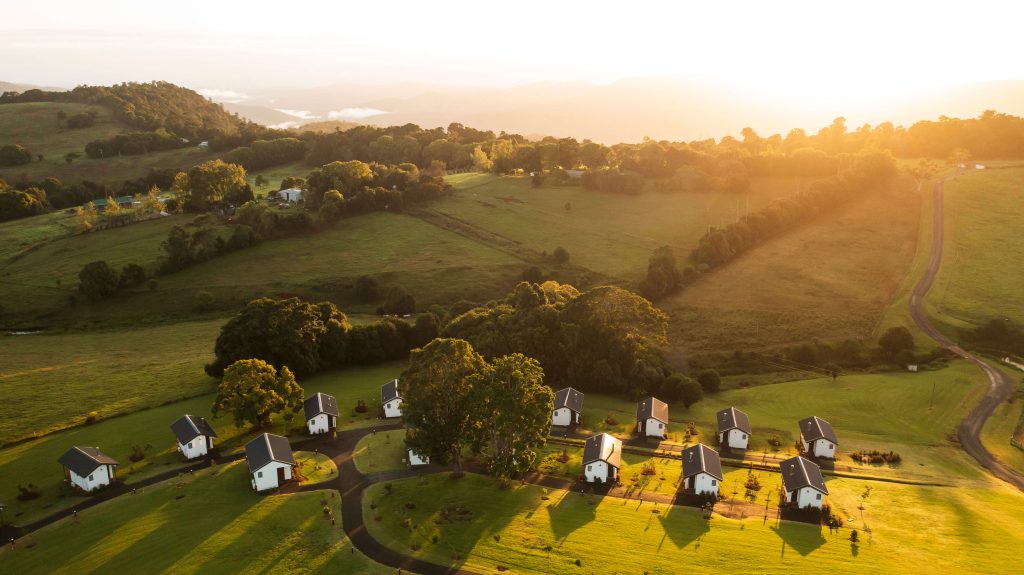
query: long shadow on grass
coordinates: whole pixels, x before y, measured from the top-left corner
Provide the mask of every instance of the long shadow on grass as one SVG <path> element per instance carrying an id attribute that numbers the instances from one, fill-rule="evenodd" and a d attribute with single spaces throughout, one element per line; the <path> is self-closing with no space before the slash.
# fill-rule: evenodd
<path id="1" fill-rule="evenodd" d="M 681 549 L 695 543 L 694 550 L 699 550 L 701 540 L 710 530 L 710 522 L 702 517 L 700 510 L 671 505 L 666 508 L 665 514 L 658 516 L 666 537 L 672 541 L 677 547 Z M 659 550 L 661 545 L 659 542 Z"/>
<path id="2" fill-rule="evenodd" d="M 594 520 L 596 516 L 596 509 L 603 499 L 601 496 L 587 495 L 573 491 L 564 491 L 556 505 L 547 506 L 552 531 L 557 541 L 561 541 L 577 530 Z"/>
<path id="3" fill-rule="evenodd" d="M 788 521 L 781 521 L 771 528 L 784 541 L 780 552 L 784 558 L 787 546 L 795 550 L 802 556 L 806 556 L 823 545 L 827 541 L 822 534 L 820 525 L 812 525 Z"/>

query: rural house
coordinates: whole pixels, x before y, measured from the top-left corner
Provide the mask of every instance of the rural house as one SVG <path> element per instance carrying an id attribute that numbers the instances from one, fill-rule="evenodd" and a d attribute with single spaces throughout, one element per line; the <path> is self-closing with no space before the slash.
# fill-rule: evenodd
<path id="1" fill-rule="evenodd" d="M 717 495 L 719 491 L 719 485 L 723 478 L 721 462 L 717 452 L 701 443 L 683 450 L 681 454 L 682 458 L 682 465 L 683 487 L 684 491 L 700 495 Z"/>
<path id="2" fill-rule="evenodd" d="M 57 460 L 64 467 L 64 479 L 71 485 L 87 492 L 93 491 L 108 485 L 115 479 L 115 467 L 120 464 L 115 460 L 101 452 L 97 447 L 80 447 L 76 446 L 71 448 Z"/>
<path id="3" fill-rule="evenodd" d="M 640 434 L 646 437 L 654 437 L 663 438 L 667 436 L 668 430 L 668 405 L 654 397 L 650 397 L 640 402 L 637 407 L 636 420 L 636 433 Z"/>
<path id="4" fill-rule="evenodd" d="M 813 416 L 799 421 L 801 440 L 804 453 L 817 457 L 834 459 L 838 441 L 832 427 L 828 422 L 817 417 Z"/>
<path id="5" fill-rule="evenodd" d="M 784 492 L 784 501 L 793 504 L 798 508 L 822 508 L 824 496 L 828 495 L 828 491 L 818 465 L 801 456 L 796 456 L 780 463 L 780 471 L 782 475 Z"/>
<path id="6" fill-rule="evenodd" d="M 303 190 L 297 188 L 291 188 L 282 190 L 277 193 L 279 199 L 289 202 L 293 203 L 297 202 L 302 199 Z"/>
<path id="7" fill-rule="evenodd" d="M 552 425 L 559 426 L 566 426 L 579 424 L 579 419 L 582 409 L 584 394 L 570 387 L 567 387 L 557 391 L 555 396 L 554 407 L 552 418 Z"/>
<path id="8" fill-rule="evenodd" d="M 193 459 L 204 456 L 213 448 L 213 438 L 218 436 L 205 418 L 186 414 L 171 424 L 171 429 L 175 436 L 178 451 L 187 459 Z"/>
<path id="9" fill-rule="evenodd" d="M 621 464 L 622 445 L 621 441 L 605 433 L 601 433 L 586 440 L 583 453 L 582 463 L 586 481 L 592 483 L 607 483 L 616 481 Z"/>
<path id="10" fill-rule="evenodd" d="M 747 449 L 751 432 L 748 416 L 745 412 L 739 410 L 734 407 L 730 407 L 717 413 L 718 435 L 718 440 L 720 446 L 732 449 Z"/>
<path id="11" fill-rule="evenodd" d="M 385 418 L 393 418 L 402 416 L 401 407 L 402 399 L 399 393 L 398 386 L 398 380 L 394 379 L 383 385 L 381 389 L 381 403 L 383 412 Z"/>
<path id="12" fill-rule="evenodd" d="M 315 435 L 329 432 L 336 429 L 339 413 L 336 398 L 333 396 L 318 392 L 305 400 L 304 405 L 304 412 L 309 433 Z"/>
<path id="13" fill-rule="evenodd" d="M 407 454 L 409 465 L 414 466 L 425 465 L 429 463 L 429 456 L 420 454 L 415 451 L 411 448 L 407 448 Z"/>
<path id="14" fill-rule="evenodd" d="M 293 478 L 292 471 L 296 463 L 288 439 L 281 436 L 265 433 L 248 442 L 245 447 L 246 458 L 251 475 L 252 488 L 257 492 L 276 488 Z"/>

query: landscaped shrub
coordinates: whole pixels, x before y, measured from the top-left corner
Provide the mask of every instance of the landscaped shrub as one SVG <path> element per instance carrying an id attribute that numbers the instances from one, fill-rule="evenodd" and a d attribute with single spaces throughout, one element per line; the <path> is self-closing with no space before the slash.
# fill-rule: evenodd
<path id="1" fill-rule="evenodd" d="M 851 454 L 851 459 L 859 463 L 866 464 L 866 463 L 877 464 L 888 464 L 895 465 L 901 463 L 901 456 L 893 451 L 885 452 L 874 450 L 869 451 L 863 450 Z"/>
<path id="2" fill-rule="evenodd" d="M 129 458 L 131 461 L 136 462 L 140 461 L 145 458 L 145 454 L 143 448 L 139 445 L 132 445 L 132 453 Z"/>
<path id="3" fill-rule="evenodd" d="M 772 434 L 767 440 L 768 444 L 775 448 L 781 447 L 782 443 L 781 438 L 776 434 Z"/>
<path id="4" fill-rule="evenodd" d="M 749 491 L 755 492 L 760 490 L 762 487 L 759 481 L 758 476 L 749 471 L 747 479 L 745 483 L 745 488 Z"/>
<path id="5" fill-rule="evenodd" d="M 605 424 L 613 426 L 619 424 L 618 420 L 612 415 L 608 414 L 604 420 Z"/>
<path id="6" fill-rule="evenodd" d="M 403 519 L 400 523 L 401 526 L 406 529 L 411 529 L 412 525 L 412 519 L 407 517 Z"/>
<path id="7" fill-rule="evenodd" d="M 368 410 L 367 405 L 363 399 L 358 400 L 355 408 L 355 412 L 360 413 L 366 413 Z"/>
<path id="8" fill-rule="evenodd" d="M 92 411 L 87 414 L 85 421 L 86 424 L 90 424 L 95 423 L 99 419 L 99 415 L 97 411 Z"/>
<path id="9" fill-rule="evenodd" d="M 644 475 L 657 475 L 656 465 L 652 462 L 648 462 L 643 464 L 641 474 Z"/>
<path id="10" fill-rule="evenodd" d="M 18 488 L 19 493 L 16 498 L 20 501 L 27 501 L 35 499 L 41 496 L 41 492 L 38 486 L 30 482 L 25 486 L 18 484 L 17 488 Z"/>

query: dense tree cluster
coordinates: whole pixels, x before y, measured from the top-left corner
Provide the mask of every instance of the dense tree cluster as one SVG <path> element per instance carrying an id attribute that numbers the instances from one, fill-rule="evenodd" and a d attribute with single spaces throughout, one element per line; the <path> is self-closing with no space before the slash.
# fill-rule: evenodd
<path id="1" fill-rule="evenodd" d="M 994 318 L 985 324 L 975 329 L 969 331 L 966 335 L 967 340 L 988 350 L 995 350 L 1001 353 L 1011 353 L 1020 356 L 1024 356 L 1024 328 L 1007 318 Z"/>
<path id="2" fill-rule="evenodd" d="M 20 145 L 15 144 L 0 146 L 0 166 L 4 167 L 9 166 L 15 166 L 28 164 L 33 161 L 33 156 L 31 152 Z"/>
<path id="3" fill-rule="evenodd" d="M 286 137 L 269 140 L 255 140 L 248 146 L 239 147 L 232 150 L 223 156 L 224 161 L 243 166 L 246 170 L 253 171 L 301 160 L 305 157 L 307 150 L 307 143 L 293 137 Z"/>
<path id="4" fill-rule="evenodd" d="M 450 192 L 451 188 L 441 177 L 423 174 L 415 164 L 407 163 L 391 166 L 376 163 L 368 164 L 357 160 L 332 162 L 314 170 L 304 179 L 303 203 L 307 210 L 318 211 L 323 220 L 329 221 L 375 211 L 403 211 L 406 205 L 435 199 Z"/>
<path id="5" fill-rule="evenodd" d="M 51 207 L 45 191 L 39 188 L 33 187 L 21 190 L 10 187 L 4 180 L 0 180 L 0 221 L 5 221 L 46 213 Z"/>
<path id="6" fill-rule="evenodd" d="M 152 152 L 168 150 L 186 147 L 189 143 L 161 128 L 150 132 L 136 132 L 124 134 L 119 134 L 105 140 L 95 140 L 85 145 L 85 154 L 91 158 L 104 158 L 125 155 L 140 155 Z"/>

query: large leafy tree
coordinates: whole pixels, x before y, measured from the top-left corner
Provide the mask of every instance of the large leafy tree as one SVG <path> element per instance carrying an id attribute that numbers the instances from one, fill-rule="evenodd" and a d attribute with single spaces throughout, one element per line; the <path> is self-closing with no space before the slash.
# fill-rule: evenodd
<path id="1" fill-rule="evenodd" d="M 242 166 L 227 163 L 221 160 L 211 160 L 195 166 L 190 169 L 187 176 L 189 191 L 188 204 L 190 208 L 200 210 L 222 201 L 236 201 L 240 203 L 247 195 L 245 191 L 246 187 L 245 170 Z"/>
<path id="2" fill-rule="evenodd" d="M 85 265 L 79 274 L 79 289 L 91 300 L 98 300 L 106 298 L 112 295 L 117 291 L 120 282 L 119 273 L 105 261 L 94 261 Z"/>
<path id="3" fill-rule="evenodd" d="M 550 415 L 553 408 L 554 395 L 552 389 L 544 383 L 544 371 L 536 360 L 518 353 L 498 358 L 469 378 L 472 394 L 473 414 L 477 419 L 474 450 L 485 453 L 489 472 L 503 480 L 528 471 L 533 465 L 537 456 L 537 448 L 545 444 L 550 425 Z"/>
<path id="4" fill-rule="evenodd" d="M 273 414 L 289 409 L 294 413 L 302 408 L 304 397 L 303 389 L 298 385 L 289 367 L 282 367 L 280 372 L 271 365 L 261 359 L 246 359 L 233 362 L 224 372 L 213 407 L 214 416 L 226 412 L 232 415 L 235 425 L 239 427 L 246 423 L 259 427 L 265 427 L 270 424 Z"/>
<path id="5" fill-rule="evenodd" d="M 228 365 L 241 359 L 258 358 L 278 367 L 287 365 L 300 375 L 314 373 L 319 368 L 320 354 L 319 339 L 327 330 L 320 309 L 315 305 L 294 298 L 282 300 L 260 298 L 249 302 L 243 310 L 225 324 L 215 344 L 216 360 L 205 368 L 211 376 L 220 376 Z M 339 324 L 344 323 L 340 317 L 334 317 Z M 341 324 L 331 329 L 345 329 Z"/>
<path id="6" fill-rule="evenodd" d="M 475 421 L 471 376 L 481 371 L 486 365 L 483 359 L 467 341 L 456 339 L 435 339 L 423 348 L 412 351 L 409 365 L 400 378 L 403 390 L 403 419 L 412 428 L 406 438 L 407 445 L 419 453 L 427 455 L 438 464 L 453 463 L 457 474 L 462 472 L 461 454 L 464 448 L 472 444 Z"/>

